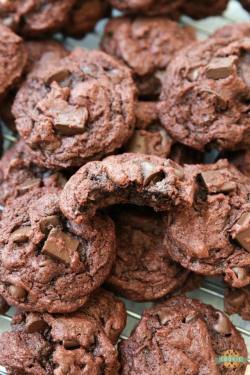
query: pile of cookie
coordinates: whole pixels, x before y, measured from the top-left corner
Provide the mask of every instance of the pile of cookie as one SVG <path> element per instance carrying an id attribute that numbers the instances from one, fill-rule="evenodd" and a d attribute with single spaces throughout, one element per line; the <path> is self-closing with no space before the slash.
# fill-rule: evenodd
<path id="1" fill-rule="evenodd" d="M 190 375 L 245 374 L 247 353 L 246 344 L 225 313 L 198 301 L 185 297 L 185 293 L 200 285 L 203 276 L 223 278 L 226 284 L 225 311 L 230 314 L 239 312 L 246 321 L 250 319 L 250 23 L 230 25 L 219 29 L 205 41 L 198 41 L 195 30 L 177 23 L 182 14 L 198 19 L 223 13 L 228 4 L 228 0 L 156 0 L 6 0 L 0 2 L 0 117 L 3 130 L 14 133 L 17 140 L 9 149 L 1 146 L 0 178 L 0 313 L 5 313 L 11 305 L 16 309 L 11 330 L 0 335 L 0 363 L 11 375 L 153 375 L 177 374 Z M 62 41 L 67 36 L 80 38 L 94 29 L 97 21 L 109 16 L 98 50 L 67 49 Z M 128 339 L 117 342 L 126 324 L 126 306 L 117 296 L 140 302 L 154 302 L 154 306 L 144 311 L 142 318 Z M 234 362 L 219 361 L 230 353 L 234 355 Z M 242 1 L 242 5 L 250 11 L 249 0 Z M 113 8 L 123 13 L 111 18 Z"/>

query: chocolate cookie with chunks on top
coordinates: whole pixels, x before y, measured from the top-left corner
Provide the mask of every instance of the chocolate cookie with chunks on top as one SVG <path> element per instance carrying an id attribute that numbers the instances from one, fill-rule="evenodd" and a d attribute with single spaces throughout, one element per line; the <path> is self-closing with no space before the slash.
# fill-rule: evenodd
<path id="1" fill-rule="evenodd" d="M 0 161 L 0 205 L 4 205 L 9 201 L 25 194 L 30 191 L 39 187 L 54 187 L 63 188 L 66 182 L 66 176 L 58 172 L 53 172 L 38 167 L 34 164 L 28 148 L 22 140 L 19 140 L 6 152 Z"/>
<path id="2" fill-rule="evenodd" d="M 250 283 L 250 255 L 247 241 L 250 232 L 248 220 L 249 204 L 247 203 L 249 198 L 249 179 L 242 174 L 224 159 L 215 164 L 207 165 L 185 165 L 185 174 L 190 176 L 190 180 L 195 180 L 197 184 L 196 198 L 192 208 L 182 206 L 170 211 L 166 219 L 166 240 L 170 256 L 184 267 L 200 274 L 207 275 L 224 275 L 226 281 L 235 287 L 242 287 Z"/>
<path id="3" fill-rule="evenodd" d="M 200 374 L 218 375 L 219 374 L 232 374 L 232 369 L 224 366 L 224 363 L 219 364 L 217 359 L 229 351 L 236 352 L 238 356 L 242 357 L 246 360 L 237 365 L 233 372 L 234 374 L 243 375 L 245 372 L 247 364 L 247 349 L 243 339 L 228 318 L 222 312 L 217 310 L 210 306 L 184 296 L 178 296 L 170 299 L 165 302 L 145 311 L 138 325 L 127 340 L 122 340 L 119 346 L 119 350 L 121 359 L 121 375 L 133 375 L 137 374 L 146 375 L 151 375 L 152 373 L 193 375 Z"/>
<path id="4" fill-rule="evenodd" d="M 248 148 L 250 143 L 248 113 L 250 109 L 249 101 L 250 95 L 249 64 L 250 38 L 244 38 L 231 42 L 226 38 L 210 38 L 205 41 L 199 42 L 179 51 L 168 66 L 163 81 L 163 89 L 159 106 L 160 118 L 163 125 L 174 140 L 201 151 L 208 149 L 243 149 Z"/>
<path id="5" fill-rule="evenodd" d="M 76 0 L 6 0 L 0 2 L 0 21 L 14 30 L 19 34 L 25 35 L 27 37 L 40 37 L 49 33 L 53 33 L 60 30 L 66 21 L 69 12 L 72 8 Z"/>
<path id="6" fill-rule="evenodd" d="M 16 121 L 17 130 L 28 145 L 32 151 L 32 155 L 36 163 L 47 168 L 64 168 L 74 166 L 80 166 L 90 160 L 98 159 L 121 147 L 128 139 L 133 131 L 135 119 L 135 99 L 136 91 L 130 70 L 124 65 L 113 58 L 100 51 L 91 51 L 76 49 L 69 55 L 63 58 L 46 54 L 30 74 L 18 93 L 14 102 L 13 111 Z"/>
<path id="7" fill-rule="evenodd" d="M 134 204 L 140 206 L 148 206 L 157 211 L 167 211 L 181 203 L 189 205 L 192 204 L 195 186 L 194 183 L 187 187 L 183 168 L 172 161 L 154 156 L 149 155 L 128 153 L 109 157 L 101 161 L 94 162 L 90 162 L 81 168 L 69 179 L 62 192 L 60 200 L 60 205 L 62 210 L 67 218 L 76 222 L 82 222 L 95 215 L 96 211 L 117 204 Z"/>
<path id="8" fill-rule="evenodd" d="M 147 209 L 143 207 L 131 207 L 127 206 L 123 207 L 118 206 L 111 211 L 111 216 L 116 226 L 117 257 L 110 275 L 106 283 L 109 287 L 128 299 L 138 301 L 149 301 L 158 299 L 172 292 L 184 284 L 188 276 L 189 272 L 181 267 L 169 257 L 166 242 L 164 245 L 165 226 L 160 214 L 156 214 L 153 210 Z"/>
<path id="9" fill-rule="evenodd" d="M 78 225 L 66 219 L 59 208 L 59 202 L 60 190 L 53 188 L 40 188 L 12 201 L 4 210 L 0 226 L 0 293 L 8 303 L 26 311 L 61 313 L 66 313 L 74 311 L 84 305 L 92 292 L 96 290 L 105 280 L 109 274 L 115 258 L 115 239 L 114 226 L 111 220 L 104 215 L 97 215 L 87 223 Z"/>
<path id="10" fill-rule="evenodd" d="M 199 19 L 208 17 L 212 16 L 221 15 L 226 9 L 229 2 L 229 0 L 205 0 L 201 1 L 191 0 L 184 0 L 183 4 L 181 8 L 181 9 L 184 14 L 189 16 L 195 19 Z"/>
<path id="11" fill-rule="evenodd" d="M 188 27 L 183 27 L 165 17 L 158 17 L 150 18 L 137 16 L 136 18 L 128 17 L 120 17 L 112 19 L 106 25 L 101 43 L 102 49 L 107 53 L 118 58 L 131 68 L 134 74 L 135 81 L 137 85 L 140 98 L 158 98 L 161 91 L 161 82 L 163 73 L 176 52 L 185 46 L 189 45 L 196 40 L 194 28 Z"/>
<path id="12" fill-rule="evenodd" d="M 63 315 L 56 315 L 32 313 L 14 318 L 14 322 L 13 331 L 4 333 L 0 335 L 0 364 L 6 367 L 7 371 L 12 374 L 49 375 L 60 375 L 64 374 L 73 375 L 95 374 L 102 375 L 118 375 L 119 365 L 116 349 L 96 320 L 82 313 L 77 312 L 73 314 Z M 23 321 L 18 324 L 18 319 L 23 319 Z"/>
<path id="13" fill-rule="evenodd" d="M 100 288 L 93 293 L 85 305 L 75 312 L 67 315 L 71 317 L 79 316 L 86 316 L 95 320 L 100 325 L 111 342 L 115 345 L 126 324 L 126 311 L 124 303 L 116 297 L 110 292 L 102 288 Z M 12 329 L 15 331 L 30 333 L 40 332 L 40 329 L 46 329 L 46 324 L 43 318 L 47 314 L 22 312 L 18 311 L 14 316 L 12 320 Z"/>
<path id="14" fill-rule="evenodd" d="M 235 314 L 237 313 L 240 314 L 242 318 L 246 320 L 250 320 L 250 286 L 248 286 L 244 288 L 228 288 L 226 291 L 224 301 L 224 308 L 227 314 Z"/>

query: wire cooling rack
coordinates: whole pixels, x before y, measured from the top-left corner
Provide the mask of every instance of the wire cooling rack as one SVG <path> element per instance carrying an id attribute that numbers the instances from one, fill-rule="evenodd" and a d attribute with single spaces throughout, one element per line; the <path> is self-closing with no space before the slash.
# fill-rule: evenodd
<path id="1" fill-rule="evenodd" d="M 242 9 L 241 5 L 235 0 L 231 0 L 227 9 L 224 13 L 222 17 L 212 17 L 199 21 L 195 21 L 187 17 L 182 17 L 181 24 L 190 25 L 196 28 L 199 39 L 204 39 L 211 34 L 218 28 L 231 23 L 250 21 L 250 15 Z M 199 289 L 196 290 L 187 294 L 191 297 L 197 298 L 206 303 L 212 305 L 218 309 L 223 310 L 224 286 L 223 281 L 219 279 L 211 279 L 207 278 Z M 126 305 L 128 318 L 127 324 L 125 329 L 121 336 L 121 338 L 125 339 L 129 337 L 131 331 L 138 322 L 144 309 L 151 306 L 151 303 L 137 303 L 123 299 Z M 101 21 L 98 25 L 95 33 L 91 33 L 83 40 L 75 40 L 67 37 L 64 42 L 67 47 L 71 49 L 77 46 L 92 49 L 98 47 L 101 35 L 105 21 Z M 241 319 L 239 315 L 234 315 L 230 317 L 232 321 L 244 338 L 248 348 L 249 356 L 250 358 L 250 323 Z M 5 315 L 0 315 L 0 333 L 10 329 L 11 315 L 12 317 L 14 309 L 10 309 Z M 15 141 L 15 138 L 7 129 L 4 135 L 6 148 Z M 0 367 L 0 374 L 5 375 L 6 373 L 4 369 Z M 250 367 L 249 365 L 246 374 L 246 375 L 250 375 Z M 59 40 L 62 37 L 58 36 Z"/>

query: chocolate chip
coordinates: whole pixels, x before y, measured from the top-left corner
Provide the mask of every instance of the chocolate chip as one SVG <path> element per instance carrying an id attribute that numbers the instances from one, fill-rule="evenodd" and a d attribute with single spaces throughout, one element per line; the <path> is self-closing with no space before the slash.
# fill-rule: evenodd
<path id="1" fill-rule="evenodd" d="M 246 269 L 241 267 L 235 267 L 232 269 L 233 271 L 236 275 L 238 279 L 242 281 L 246 279 L 248 275 Z"/>
<path id="2" fill-rule="evenodd" d="M 41 182 L 39 178 L 29 178 L 31 179 L 27 179 L 25 182 L 18 186 L 18 191 L 22 193 L 26 192 L 27 191 L 40 186 L 40 182 Z"/>
<path id="3" fill-rule="evenodd" d="M 222 79 L 226 78 L 232 74 L 235 61 L 235 57 L 220 57 L 218 58 L 214 58 L 208 65 L 206 69 L 206 74 L 207 78 L 216 80 L 218 79 Z"/>
<path id="4" fill-rule="evenodd" d="M 60 221 L 58 216 L 54 215 L 49 216 L 45 217 L 40 220 L 40 226 L 41 230 L 43 233 L 47 233 L 54 227 L 56 227 L 60 225 Z"/>
<path id="5" fill-rule="evenodd" d="M 158 171 L 156 168 L 154 164 L 145 161 L 141 163 L 142 172 L 144 180 L 144 186 L 146 186 L 152 183 L 154 184 L 164 179 L 165 177 L 165 176 L 164 172 L 158 169 Z"/>
<path id="6" fill-rule="evenodd" d="M 72 236 L 56 228 L 55 228 L 51 230 L 42 250 L 42 253 L 57 259 L 67 264 L 70 264 L 71 260 L 71 255 L 76 251 L 79 246 L 80 242 Z"/>
<path id="7" fill-rule="evenodd" d="M 57 114 L 54 119 L 54 125 L 57 131 L 63 135 L 70 136 L 71 136 L 84 133 L 86 124 L 88 119 L 88 111 L 87 109 L 83 107 L 79 108 L 74 108 L 70 109 L 66 107 L 65 111 L 63 113 L 63 111 Z"/>
<path id="8" fill-rule="evenodd" d="M 66 69 L 62 68 L 62 69 L 55 72 L 47 78 L 47 83 L 50 84 L 54 81 L 59 82 L 64 80 L 69 77 L 70 73 L 70 71 Z"/>
<path id="9" fill-rule="evenodd" d="M 24 242 L 28 240 L 32 234 L 32 228 L 29 226 L 24 226 L 26 227 L 21 227 L 19 228 L 11 234 L 11 237 L 12 241 L 17 243 Z"/>
<path id="10" fill-rule="evenodd" d="M 75 339 L 65 339 L 67 340 L 63 340 L 63 346 L 67 349 L 74 349 L 79 347 L 80 346 L 78 341 Z"/>
<path id="11" fill-rule="evenodd" d="M 6 310 L 7 312 L 9 308 L 9 306 L 5 300 L 1 295 L 0 298 L 0 314 L 5 314 Z"/>
<path id="12" fill-rule="evenodd" d="M 228 171 L 221 169 L 223 170 L 201 172 L 201 176 L 205 185 L 207 189 L 210 193 L 214 193 L 225 192 L 225 193 L 233 191 L 237 188 L 237 184 L 233 181 L 228 181 L 227 173 L 226 172 Z"/>
<path id="13" fill-rule="evenodd" d="M 27 333 L 43 332 L 47 327 L 47 323 L 43 320 L 40 314 L 33 313 L 30 313 L 27 315 L 25 327 Z"/>
<path id="14" fill-rule="evenodd" d="M 11 285 L 11 287 L 10 285 L 8 289 L 9 291 L 9 292 L 14 299 L 16 299 L 20 300 L 25 298 L 27 294 L 26 290 L 23 288 L 19 286 Z"/>
<path id="15" fill-rule="evenodd" d="M 241 246 L 249 252 L 250 252 L 250 212 L 247 212 L 243 214 L 237 222 L 235 226 L 236 229 L 235 230 L 234 238 L 238 241 Z"/>
<path id="16" fill-rule="evenodd" d="M 185 323 L 190 323 L 195 321 L 196 319 L 197 321 L 198 315 L 196 312 L 194 312 L 190 314 L 185 317 Z"/>
<path id="17" fill-rule="evenodd" d="M 199 69 L 197 68 L 193 68 L 189 70 L 187 74 L 187 78 L 191 81 L 192 81 L 192 82 L 197 80 L 199 76 Z"/>
<path id="18" fill-rule="evenodd" d="M 218 333 L 219 333 L 227 335 L 231 333 L 232 329 L 231 324 L 229 320 L 222 312 L 218 311 L 217 310 L 217 314 L 216 312 L 218 318 L 216 323 L 213 326 L 214 330 Z"/>
<path id="19" fill-rule="evenodd" d="M 163 311 L 161 311 L 157 313 L 157 315 L 161 324 L 164 325 L 165 325 L 171 320 L 171 316 L 169 315 L 170 314 Z"/>

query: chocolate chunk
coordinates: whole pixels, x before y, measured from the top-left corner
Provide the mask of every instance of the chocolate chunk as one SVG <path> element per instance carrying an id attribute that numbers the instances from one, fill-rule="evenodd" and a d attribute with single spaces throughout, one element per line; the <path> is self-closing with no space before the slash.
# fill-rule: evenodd
<path id="1" fill-rule="evenodd" d="M 63 340 L 63 346 L 67 349 L 71 349 L 78 348 L 79 346 L 79 342 L 75 339 L 76 340 L 72 339 L 65 339 L 67 340 Z"/>
<path id="2" fill-rule="evenodd" d="M 31 178 L 29 179 L 28 179 L 22 184 L 18 186 L 18 191 L 22 193 L 37 187 L 39 187 L 40 183 L 41 182 L 39 178 Z"/>
<path id="3" fill-rule="evenodd" d="M 43 247 L 42 252 L 42 253 L 57 259 L 67 264 L 70 264 L 71 259 L 71 255 L 76 251 L 80 243 L 79 241 L 72 236 L 58 229 L 52 229 L 50 232 L 48 237 Z"/>
<path id="4" fill-rule="evenodd" d="M 150 184 L 151 183 L 156 183 L 160 181 L 165 177 L 163 172 L 156 168 L 156 166 L 149 162 L 148 162 L 144 161 L 146 162 L 141 163 L 141 166 L 144 179 L 144 184 L 145 186 Z"/>
<path id="5" fill-rule="evenodd" d="M 166 325 L 171 319 L 171 314 L 170 316 L 168 312 L 167 314 L 164 310 L 160 310 L 157 314 L 158 318 L 159 318 L 160 322 L 162 325 Z"/>
<path id="6" fill-rule="evenodd" d="M 65 80 L 70 74 L 69 70 L 67 69 L 62 68 L 62 70 L 60 70 L 56 69 L 56 71 L 50 75 L 47 79 L 47 83 L 50 84 L 54 81 L 59 82 Z"/>
<path id="7" fill-rule="evenodd" d="M 206 72 L 206 74 L 207 78 L 216 80 L 218 79 L 222 79 L 227 78 L 231 73 L 232 75 L 235 59 L 232 55 L 231 57 L 227 57 L 215 58 L 211 61 L 207 67 Z"/>
<path id="8" fill-rule="evenodd" d="M 241 75 L 247 86 L 250 88 L 250 53 L 246 53 L 240 60 L 240 69 Z"/>
<path id="9" fill-rule="evenodd" d="M 56 227 L 60 225 L 60 221 L 58 216 L 54 215 L 49 216 L 45 217 L 40 220 L 40 227 L 42 232 L 45 233 L 49 232 L 53 227 Z"/>
<path id="10" fill-rule="evenodd" d="M 18 299 L 24 299 L 26 297 L 27 293 L 25 289 L 19 286 L 11 285 L 9 288 L 9 292 L 13 298 Z"/>
<path id="11" fill-rule="evenodd" d="M 218 318 L 217 322 L 213 325 L 214 330 L 219 333 L 227 335 L 231 333 L 232 329 L 229 319 L 221 312 L 220 311 L 216 311 L 218 312 L 216 313 Z"/>
<path id="12" fill-rule="evenodd" d="M 64 112 L 62 112 L 58 113 L 54 120 L 55 122 L 54 124 L 57 131 L 61 133 L 62 135 L 71 136 L 84 133 L 85 127 L 86 122 L 87 124 L 88 116 L 88 112 L 86 108 L 72 108 L 67 109 L 67 106 Z"/>
<path id="13" fill-rule="evenodd" d="M 27 332 L 29 333 L 42 332 L 46 329 L 47 325 L 47 324 L 42 318 L 40 314 L 32 313 L 30 313 L 27 317 L 25 327 Z"/>
<path id="14" fill-rule="evenodd" d="M 185 317 L 185 323 L 189 323 L 193 322 L 198 318 L 198 314 L 196 312 L 192 312 L 194 313 L 191 313 Z"/>
<path id="15" fill-rule="evenodd" d="M 21 227 L 17 229 L 17 230 L 12 233 L 11 237 L 13 241 L 14 242 L 18 243 L 26 241 L 29 239 L 32 233 L 32 230 L 30 226 L 25 226 L 27 227 Z"/>
<path id="16" fill-rule="evenodd" d="M 223 170 L 211 171 L 205 171 L 201 173 L 202 178 L 209 192 L 214 193 L 224 192 L 228 192 L 232 191 L 236 189 L 237 185 L 234 181 L 228 181 L 228 178 L 226 172 L 228 171 L 221 169 Z"/>
<path id="17" fill-rule="evenodd" d="M 246 279 L 248 275 L 246 269 L 241 267 L 235 267 L 232 269 L 233 271 L 236 275 L 238 279 L 243 281 L 244 280 Z"/>
<path id="18" fill-rule="evenodd" d="M 248 213 L 244 213 L 237 222 L 236 225 L 236 231 L 234 235 L 234 238 L 239 242 L 241 246 L 249 252 L 250 252 L 250 212 L 246 212 Z"/>

